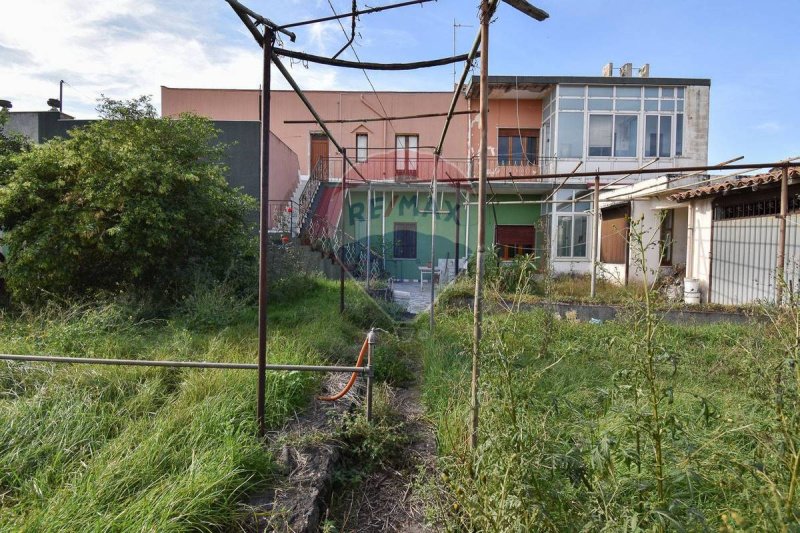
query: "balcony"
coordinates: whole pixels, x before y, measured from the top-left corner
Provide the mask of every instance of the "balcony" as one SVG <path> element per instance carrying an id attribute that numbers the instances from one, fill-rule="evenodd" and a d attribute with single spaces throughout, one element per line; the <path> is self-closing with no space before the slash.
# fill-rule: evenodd
<path id="1" fill-rule="evenodd" d="M 392 182 L 397 183 L 430 182 L 435 174 L 440 182 L 457 181 L 467 181 L 470 175 L 477 176 L 479 167 L 478 157 L 468 158 L 452 158 L 442 157 L 435 163 L 433 154 L 418 151 L 398 152 L 392 151 L 371 154 L 361 161 L 351 156 L 355 168 L 343 163 L 341 155 L 320 159 L 312 172 L 312 177 L 320 181 L 341 182 L 343 173 L 347 182 L 359 183 L 363 179 L 374 182 Z M 492 177 L 537 176 L 541 171 L 538 160 L 519 164 L 511 163 L 508 158 L 488 157 L 488 175 Z"/>

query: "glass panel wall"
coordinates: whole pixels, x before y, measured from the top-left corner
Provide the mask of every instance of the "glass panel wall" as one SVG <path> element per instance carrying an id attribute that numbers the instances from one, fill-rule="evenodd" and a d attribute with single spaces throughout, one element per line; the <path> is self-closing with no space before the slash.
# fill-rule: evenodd
<path id="1" fill-rule="evenodd" d="M 558 108 L 555 157 L 580 159 L 593 158 L 624 158 L 671 157 L 683 155 L 684 113 L 685 87 L 617 86 L 595 86 L 559 85 L 556 98 L 552 93 L 546 99 L 544 120 L 550 118 Z M 637 126 L 641 121 L 645 127 L 641 129 Z"/>

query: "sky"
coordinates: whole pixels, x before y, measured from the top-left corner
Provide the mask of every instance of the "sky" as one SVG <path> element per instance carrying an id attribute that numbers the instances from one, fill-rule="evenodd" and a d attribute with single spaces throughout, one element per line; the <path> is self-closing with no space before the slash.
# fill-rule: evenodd
<path id="1" fill-rule="evenodd" d="M 603 64 L 649 63 L 652 77 L 690 77 L 711 79 L 709 164 L 744 155 L 748 162 L 767 162 L 800 155 L 800 40 L 793 34 L 800 25 L 800 1 L 680 0 L 657 2 L 638 0 L 537 0 L 533 3 L 551 14 L 544 23 L 531 20 L 504 3 L 500 5 L 490 31 L 490 75 L 600 75 Z M 12 101 L 15 110 L 43 110 L 48 98 L 58 98 L 58 81 L 64 79 L 64 111 L 78 118 L 94 118 L 96 101 L 101 94 L 118 100 L 151 94 L 158 109 L 160 87 L 258 88 L 261 80 L 260 49 L 224 0 L 30 0 L 4 3 L 0 10 L 0 98 Z M 468 51 L 478 29 L 478 0 L 441 0 L 360 17 L 355 48 L 362 61 L 408 62 L 452 55 L 454 38 L 458 54 Z M 369 72 L 369 78 L 378 90 L 453 90 L 453 66 L 406 72 Z M 369 82 L 362 71 L 314 65 L 293 64 L 290 71 L 304 89 L 370 90 Z M 244 0 L 250 8 L 281 24 L 331 15 L 329 0 Z M 311 53 L 333 55 L 347 40 L 339 24 L 332 20 L 298 29 L 296 43 L 285 41 L 278 45 Z M 337 13 L 349 10 L 352 0 L 330 0 Z M 360 8 L 392 3 L 397 0 L 357 0 Z M 276 70 L 273 77 L 276 88 L 289 88 Z M 350 49 L 340 57 L 355 59 Z"/>

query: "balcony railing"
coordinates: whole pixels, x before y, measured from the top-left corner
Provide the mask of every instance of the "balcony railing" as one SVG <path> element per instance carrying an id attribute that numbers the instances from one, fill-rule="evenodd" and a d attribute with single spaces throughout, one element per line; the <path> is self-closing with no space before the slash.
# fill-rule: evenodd
<path id="1" fill-rule="evenodd" d="M 440 157 L 435 165 L 433 154 L 421 151 L 370 152 L 362 159 L 357 158 L 355 153 L 347 152 L 355 167 L 342 164 L 342 157 L 338 155 L 320 159 L 311 175 L 320 182 L 330 181 L 341 182 L 343 173 L 348 183 L 356 184 L 362 181 L 361 177 L 372 182 L 430 182 L 435 174 L 440 183 L 477 179 L 479 172 L 479 157 L 457 158 Z M 578 162 L 575 158 L 566 159 L 537 157 L 533 160 L 516 160 L 507 156 L 488 156 L 487 161 L 487 173 L 490 178 L 527 178 L 555 173 L 567 173 L 575 169 Z M 614 170 L 619 172 L 619 185 L 631 184 L 657 177 L 659 174 L 634 174 L 626 176 L 626 172 L 633 170 L 644 164 L 636 160 L 627 161 L 610 160 L 598 162 L 601 170 Z M 542 183 L 560 183 L 564 178 L 540 178 L 527 181 Z M 578 168 L 579 173 L 589 171 L 598 166 L 592 161 Z M 594 177 L 574 177 L 570 183 L 590 183 Z"/>
<path id="2" fill-rule="evenodd" d="M 419 151 L 398 152 L 392 151 L 371 154 L 361 159 L 350 153 L 355 169 L 348 164 L 343 167 L 341 155 L 319 159 L 312 172 L 312 178 L 321 182 L 328 181 L 340 182 L 344 173 L 346 181 L 356 183 L 362 181 L 362 177 L 369 181 L 379 181 L 405 183 L 419 181 L 431 181 L 435 173 L 438 180 L 442 182 L 453 181 L 465 181 L 471 176 L 477 176 L 479 168 L 479 161 L 477 157 L 469 158 L 450 158 L 440 157 L 437 162 L 432 154 Z M 541 174 L 540 162 L 538 158 L 533 161 L 515 161 L 505 157 L 489 156 L 488 161 L 488 176 L 495 177 L 531 176 Z"/>

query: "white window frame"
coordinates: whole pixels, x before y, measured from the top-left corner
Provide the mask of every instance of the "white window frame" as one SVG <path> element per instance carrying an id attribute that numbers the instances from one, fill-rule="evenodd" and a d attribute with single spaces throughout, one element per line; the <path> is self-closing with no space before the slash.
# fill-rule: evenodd
<path id="1" fill-rule="evenodd" d="M 367 161 L 368 155 L 368 134 L 364 133 L 356 133 L 356 162 L 363 162 Z M 364 142 L 364 146 L 362 147 L 359 142 L 362 138 Z"/>
<path id="2" fill-rule="evenodd" d="M 579 190 L 561 190 L 556 193 L 555 200 L 564 200 L 560 203 L 565 203 L 569 202 L 570 209 L 567 211 L 558 211 L 559 202 L 552 204 L 552 209 L 550 213 L 552 217 L 552 225 L 551 240 L 553 244 L 552 256 L 554 261 L 579 261 L 588 260 L 591 252 L 591 239 L 592 231 L 591 227 L 592 221 L 588 211 L 576 211 L 576 207 L 577 203 L 573 200 L 573 194 L 581 193 L 587 191 Z M 558 240 L 559 218 L 571 218 L 571 231 L 569 247 L 570 252 L 568 256 L 560 254 L 560 245 Z M 586 220 L 585 255 L 574 255 L 573 253 L 575 246 L 575 220 L 581 218 Z M 585 199 L 579 203 L 590 203 L 588 199 Z"/>
<path id="3" fill-rule="evenodd" d="M 613 87 L 612 96 L 589 96 L 589 87 L 604 87 L 608 85 L 558 85 L 553 99 L 548 106 L 552 128 L 551 139 L 554 157 L 560 160 L 608 161 L 619 160 L 626 161 L 647 159 L 656 156 L 646 155 L 647 144 L 646 125 L 648 116 L 671 116 L 670 149 L 670 156 L 659 156 L 666 158 L 674 158 L 685 157 L 686 149 L 686 86 L 657 86 L 643 85 L 636 87 L 641 95 L 637 98 L 631 95 L 620 95 L 617 88 L 633 86 L 615 85 L 610 82 Z M 562 156 L 558 151 L 561 134 L 561 113 L 583 114 L 583 139 L 582 156 Z M 611 156 L 589 156 L 589 145 L 590 123 L 592 115 L 612 115 L 612 145 Z M 636 156 L 617 156 L 615 146 L 616 116 L 637 116 Z M 590 110 L 590 99 L 610 100 L 612 110 Z M 583 103 L 582 110 L 561 109 L 561 100 L 578 101 L 582 99 Z M 627 110 L 617 110 L 617 104 L 622 101 L 639 101 L 639 111 Z M 575 94 L 564 96 L 561 90 L 566 87 L 573 89 L 580 87 L 583 93 L 582 97 Z M 681 136 L 681 154 L 675 154 L 678 143 L 678 120 L 682 121 Z M 648 100 L 657 102 L 658 111 L 646 111 L 646 104 Z M 662 103 L 668 101 L 674 102 L 672 111 L 661 111 Z M 658 96 L 645 96 L 645 88 L 656 88 Z M 672 90 L 673 97 L 664 96 L 664 89 Z M 659 117 L 658 126 L 660 135 L 661 121 Z M 545 142 L 540 142 L 540 146 L 544 146 Z M 543 116 L 543 121 L 548 118 Z"/>

